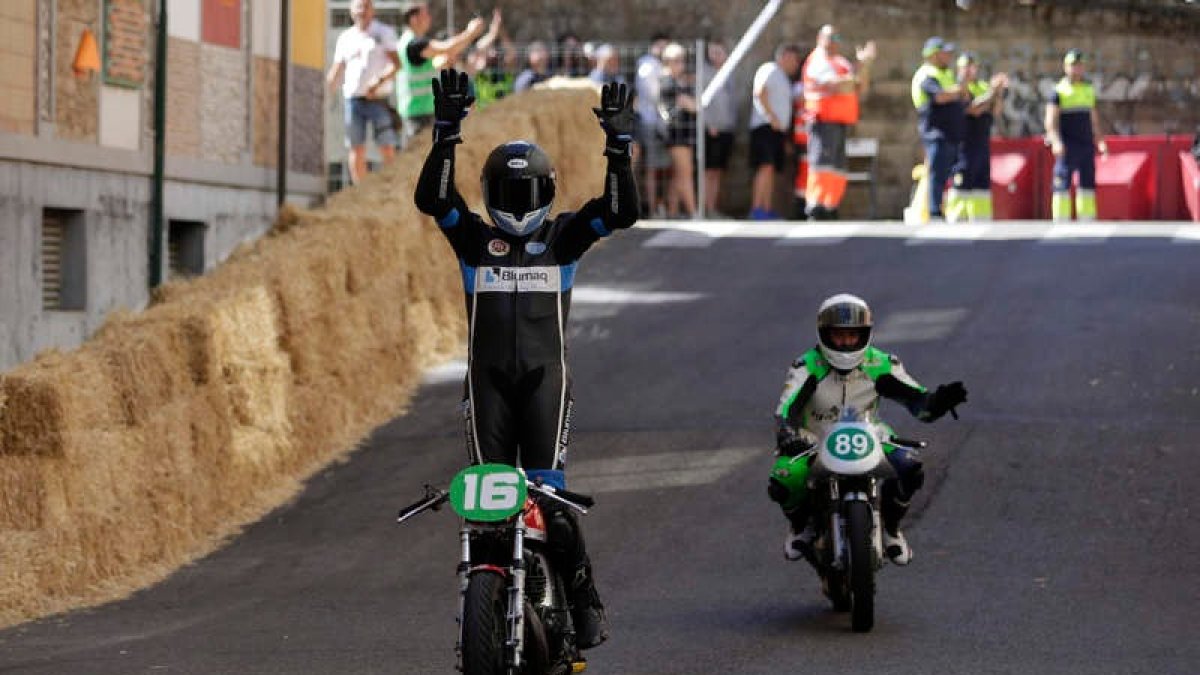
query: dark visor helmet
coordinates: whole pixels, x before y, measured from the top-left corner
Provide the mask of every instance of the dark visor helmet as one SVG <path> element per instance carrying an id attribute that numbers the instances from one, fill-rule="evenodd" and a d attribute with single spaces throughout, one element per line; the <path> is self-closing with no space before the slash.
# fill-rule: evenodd
<path id="1" fill-rule="evenodd" d="M 872 313 L 865 301 L 856 296 L 848 294 L 839 294 L 826 299 L 818 309 L 817 326 L 819 349 L 830 365 L 839 370 L 850 370 L 862 363 L 866 349 L 870 345 L 873 322 Z M 834 329 L 846 329 L 854 332 L 855 338 L 851 344 L 838 346 L 832 341 L 831 334 Z"/>
<path id="2" fill-rule="evenodd" d="M 555 196 L 555 172 L 548 156 L 538 145 L 525 141 L 512 141 L 499 146 L 492 151 L 484 164 L 481 176 L 482 192 L 485 205 L 495 225 L 502 230 L 517 236 L 529 236 L 543 225 Z"/>

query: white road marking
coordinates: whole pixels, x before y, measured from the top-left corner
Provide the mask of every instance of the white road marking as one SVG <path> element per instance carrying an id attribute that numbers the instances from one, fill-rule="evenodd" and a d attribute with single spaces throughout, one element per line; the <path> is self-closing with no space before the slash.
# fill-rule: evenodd
<path id="1" fill-rule="evenodd" d="M 1086 223 L 1054 223 L 1050 221 L 994 221 L 983 223 L 908 225 L 898 221 L 845 221 L 818 223 L 795 221 L 669 221 L 648 220 L 637 223 L 638 228 L 657 231 L 642 246 L 661 248 L 686 248 L 709 247 L 718 239 L 775 239 L 777 245 L 833 245 L 849 239 L 872 238 L 905 239 L 907 244 L 935 244 L 980 241 L 1048 241 L 1054 243 L 1100 243 L 1117 238 L 1142 238 L 1171 239 L 1178 243 L 1195 243 L 1200 240 L 1200 225 L 1170 221 L 1101 221 Z"/>
<path id="2" fill-rule="evenodd" d="M 951 333 L 968 314 L 967 308 L 899 311 L 889 313 L 874 331 L 872 341 L 878 344 L 887 344 L 921 342 L 941 340 Z"/>
<path id="3" fill-rule="evenodd" d="M 569 489 L 585 493 L 633 491 L 709 484 L 719 480 L 747 461 L 760 456 L 766 464 L 770 454 L 765 448 L 726 448 L 710 451 L 686 451 L 585 460 L 567 463 L 570 477 Z"/>

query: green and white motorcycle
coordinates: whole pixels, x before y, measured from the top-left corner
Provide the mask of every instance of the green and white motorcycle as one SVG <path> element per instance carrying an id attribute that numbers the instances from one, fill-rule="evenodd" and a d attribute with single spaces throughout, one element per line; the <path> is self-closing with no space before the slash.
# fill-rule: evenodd
<path id="1" fill-rule="evenodd" d="M 883 436 L 887 428 L 877 421 L 867 419 L 852 409 L 847 409 L 816 447 L 807 482 L 817 510 L 818 536 L 814 543 L 810 560 L 820 575 L 824 592 L 838 611 L 850 611 L 853 631 L 869 632 L 874 624 L 875 575 L 882 566 L 884 557 L 880 511 L 880 487 L 885 480 L 895 477 L 895 471 L 885 455 Z M 924 442 L 906 440 L 889 435 L 885 443 L 916 449 L 926 447 Z"/>
<path id="2" fill-rule="evenodd" d="M 401 523 L 429 509 L 436 510 L 447 501 L 464 520 L 460 530 L 461 558 L 458 568 L 460 595 L 458 615 L 459 637 L 456 645 L 457 669 L 468 675 L 562 675 L 584 671 L 586 664 L 575 645 L 574 632 L 564 583 L 547 552 L 548 534 L 543 509 L 531 493 L 556 501 L 585 515 L 594 502 L 590 497 L 528 481 L 522 469 L 502 464 L 481 464 L 466 468 L 455 476 L 448 491 L 426 486 L 426 497 L 401 510 L 397 521 Z"/>

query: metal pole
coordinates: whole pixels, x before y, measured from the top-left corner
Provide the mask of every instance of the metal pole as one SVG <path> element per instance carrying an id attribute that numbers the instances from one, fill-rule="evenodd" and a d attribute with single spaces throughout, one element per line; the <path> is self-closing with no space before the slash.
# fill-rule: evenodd
<path id="1" fill-rule="evenodd" d="M 158 4 L 158 21 L 156 33 L 155 59 L 154 106 L 154 136 L 150 226 L 150 242 L 148 280 L 150 289 L 158 288 L 163 282 L 163 252 L 164 248 L 163 189 L 165 166 L 165 139 L 167 76 L 167 0 L 160 0 Z"/>
<path id="2" fill-rule="evenodd" d="M 707 134 L 705 119 L 704 108 L 697 99 L 696 122 L 696 169 L 694 173 L 697 177 L 696 204 L 694 219 L 701 220 L 705 217 L 706 182 L 705 165 L 706 138 Z M 698 85 L 702 80 L 702 76 L 705 72 L 705 54 L 706 44 L 704 39 L 697 39 L 695 44 L 696 48 L 696 80 Z"/>
<path id="3" fill-rule="evenodd" d="M 454 33 L 455 20 L 454 11 L 454 0 L 446 0 L 447 30 L 447 35 L 453 35 Z"/>
<path id="4" fill-rule="evenodd" d="M 281 0 L 280 46 L 279 65 L 278 151 L 277 164 L 277 205 L 281 206 L 286 199 L 287 191 L 288 148 L 287 143 L 288 123 L 288 101 L 290 58 L 290 0 Z"/>
<path id="5" fill-rule="evenodd" d="M 724 83 L 734 69 L 780 7 L 782 0 L 770 0 L 739 41 L 730 55 L 727 61 L 716 74 L 703 93 L 701 99 L 701 106 L 709 105 L 715 93 Z"/>

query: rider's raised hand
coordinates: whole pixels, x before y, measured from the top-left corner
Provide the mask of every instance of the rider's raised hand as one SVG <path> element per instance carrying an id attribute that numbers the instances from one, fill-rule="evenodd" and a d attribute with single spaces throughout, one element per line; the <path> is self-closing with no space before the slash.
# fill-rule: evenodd
<path id="1" fill-rule="evenodd" d="M 632 142 L 635 125 L 635 114 L 632 109 L 632 94 L 624 83 L 604 84 L 601 93 L 601 106 L 593 110 L 606 134 L 606 155 L 629 155 L 629 144 Z"/>
<path id="2" fill-rule="evenodd" d="M 967 390 L 960 380 L 946 384 L 940 385 L 931 395 L 927 408 L 931 420 L 939 418 L 948 412 L 957 420 L 956 407 L 961 404 L 967 402 Z"/>
<path id="3" fill-rule="evenodd" d="M 432 83 L 435 105 L 435 119 L 434 136 L 435 142 L 462 142 L 459 134 L 461 120 L 466 116 L 475 99 L 470 90 L 469 76 L 454 69 L 443 69 Z"/>

